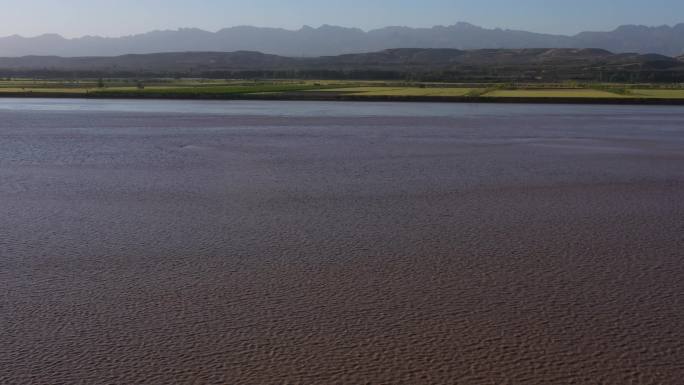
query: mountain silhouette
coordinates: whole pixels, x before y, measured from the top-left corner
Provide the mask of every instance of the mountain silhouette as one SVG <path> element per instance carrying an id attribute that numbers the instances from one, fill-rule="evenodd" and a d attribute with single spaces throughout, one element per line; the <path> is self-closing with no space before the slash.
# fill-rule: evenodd
<path id="1" fill-rule="evenodd" d="M 293 57 L 312 57 L 381 51 L 396 48 L 446 48 L 466 50 L 481 49 L 568 48 L 598 48 L 617 53 L 631 52 L 644 54 L 653 53 L 676 57 L 684 54 L 684 24 L 654 27 L 627 25 L 608 32 L 583 32 L 573 36 L 546 34 L 512 30 L 482 28 L 468 23 L 461 22 L 450 26 L 437 26 L 430 28 L 390 27 L 367 31 L 359 29 L 326 25 L 316 28 L 305 26 L 298 30 L 244 26 L 232 27 L 213 32 L 196 29 L 186 29 L 159 31 L 121 37 L 106 37 L 88 36 L 70 39 L 54 34 L 49 34 L 33 37 L 10 36 L 0 38 L 0 57 L 12 57 L 35 55 L 74 57 L 83 56 L 116 56 L 120 55 L 171 52 L 216 52 L 257 51 L 269 54 Z"/>

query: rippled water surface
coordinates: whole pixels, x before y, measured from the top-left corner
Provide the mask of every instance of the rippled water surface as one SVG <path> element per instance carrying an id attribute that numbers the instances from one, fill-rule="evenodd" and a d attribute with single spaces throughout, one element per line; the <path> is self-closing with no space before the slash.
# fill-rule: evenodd
<path id="1" fill-rule="evenodd" d="M 140 101 L 0 99 L 0 384 L 99 383 L 267 383 L 518 384 L 543 383 L 680 384 L 684 374 L 684 111 L 681 107 L 274 102 Z"/>

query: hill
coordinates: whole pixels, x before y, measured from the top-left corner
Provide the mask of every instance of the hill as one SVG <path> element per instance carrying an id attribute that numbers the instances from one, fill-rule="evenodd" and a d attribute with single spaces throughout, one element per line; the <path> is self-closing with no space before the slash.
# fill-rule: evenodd
<path id="1" fill-rule="evenodd" d="M 600 49 L 490 49 L 472 50 L 411 48 L 407 49 L 393 49 L 374 52 L 312 58 L 294 58 L 248 51 L 228 52 L 196 52 L 164 53 L 110 57 L 84 57 L 68 58 L 52 56 L 30 56 L 18 58 L 0 58 L 0 76 L 50 76 L 73 77 L 81 76 L 128 77 L 198 77 L 223 78 L 391 79 L 402 79 L 446 81 L 557 81 L 576 80 L 580 81 L 651 82 L 684 82 L 684 61 L 663 55 L 628 53 L 616 54 Z"/>
<path id="2" fill-rule="evenodd" d="M 479 49 L 514 49 L 548 47 L 567 48 L 598 48 L 616 52 L 656 53 L 671 56 L 684 55 L 684 25 L 651 27 L 631 25 L 623 26 L 609 32 L 585 32 L 572 36 L 555 35 L 503 29 L 488 29 L 462 22 L 449 26 L 437 26 L 430 28 L 388 27 L 369 31 L 326 25 L 316 28 L 306 26 L 298 30 L 244 26 L 228 28 L 213 32 L 196 29 L 168 30 L 115 38 L 91 36 L 69 39 L 53 34 L 30 37 L 12 36 L 0 38 L 0 57 L 16 57 L 30 55 L 75 57 L 80 56 L 114 56 L 118 55 L 192 51 L 199 52 L 215 51 L 226 52 L 247 50 L 292 57 L 312 57 L 363 52 L 373 52 L 387 49 L 407 47 L 424 48 L 446 48 L 466 50 Z"/>

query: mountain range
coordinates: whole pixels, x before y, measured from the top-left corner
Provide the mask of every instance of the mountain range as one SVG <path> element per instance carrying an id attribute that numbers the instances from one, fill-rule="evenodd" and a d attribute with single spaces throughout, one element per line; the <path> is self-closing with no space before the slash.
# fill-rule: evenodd
<path id="1" fill-rule="evenodd" d="M 33 37 L 24 37 L 16 35 L 0 38 L 0 57 L 16 57 L 30 55 L 42 55 L 70 57 L 87 56 L 116 56 L 120 55 L 171 52 L 228 52 L 246 50 L 291 57 L 311 57 L 372 52 L 396 48 L 447 48 L 463 50 L 484 49 L 563 48 L 598 48 L 618 53 L 631 52 L 643 54 L 653 53 L 671 56 L 684 55 L 684 23 L 673 26 L 661 26 L 655 27 L 628 25 L 606 32 L 584 32 L 571 36 L 536 33 L 516 30 L 483 28 L 467 23 L 461 22 L 450 26 L 437 26 L 430 28 L 390 27 L 367 31 L 359 29 L 326 25 L 316 28 L 306 26 L 298 30 L 244 26 L 232 27 L 213 32 L 197 29 L 186 29 L 159 31 L 121 37 L 108 37 L 88 36 L 70 39 L 54 34 L 49 34 Z"/>

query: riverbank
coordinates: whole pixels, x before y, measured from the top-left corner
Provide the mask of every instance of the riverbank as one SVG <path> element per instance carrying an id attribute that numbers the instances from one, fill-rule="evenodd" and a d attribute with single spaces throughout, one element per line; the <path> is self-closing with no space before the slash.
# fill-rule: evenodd
<path id="1" fill-rule="evenodd" d="M 277 101 L 313 101 L 396 102 L 481 103 L 491 103 L 554 104 L 602 104 L 631 105 L 684 105 L 684 98 L 634 97 L 586 97 L 538 96 L 433 96 L 411 95 L 366 95 L 324 92 L 291 92 L 272 94 L 240 94 L 200 93 L 196 94 L 184 93 L 153 92 L 141 93 L 131 92 L 101 93 L 97 92 L 87 93 L 51 92 L 5 92 L 0 94 L 0 101 L 4 98 L 68 98 L 91 99 L 151 99 L 174 100 L 254 100 Z"/>

